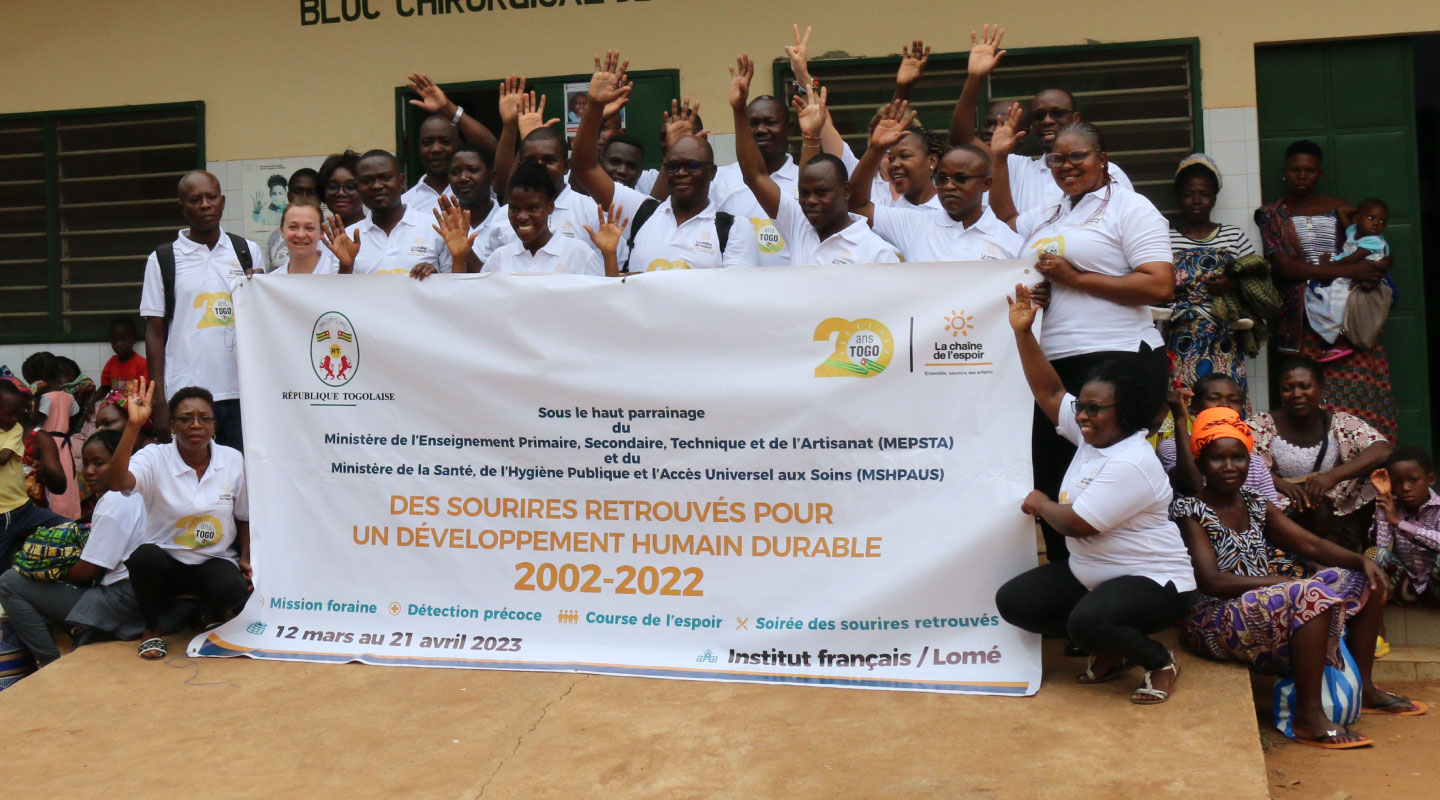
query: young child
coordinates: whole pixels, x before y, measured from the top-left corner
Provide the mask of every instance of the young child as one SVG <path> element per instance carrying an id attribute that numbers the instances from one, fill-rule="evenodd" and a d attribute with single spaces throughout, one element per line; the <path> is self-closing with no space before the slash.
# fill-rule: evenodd
<path id="1" fill-rule="evenodd" d="M 114 355 L 109 359 L 102 370 L 99 396 L 103 397 L 116 390 L 123 396 L 139 377 L 148 376 L 146 358 L 135 353 L 134 347 L 138 337 L 138 329 L 132 317 L 123 316 L 113 319 L 109 326 L 109 338 Z"/>
<path id="2" fill-rule="evenodd" d="M 1353 290 L 1372 292 L 1379 290 L 1380 281 L 1353 281 L 1348 278 L 1335 278 L 1327 284 L 1318 280 L 1309 281 L 1305 294 L 1305 310 L 1308 323 L 1331 347 L 1315 361 L 1326 364 L 1352 354 L 1358 345 L 1346 338 L 1347 311 L 1354 297 Z M 1346 228 L 1346 240 L 1333 264 L 1348 265 L 1367 260 L 1379 261 L 1389 257 L 1390 251 L 1383 234 L 1388 222 L 1388 206 L 1380 199 L 1370 198 L 1361 202 L 1356 211 L 1355 222 Z M 1371 325 L 1382 325 L 1385 314 L 1377 321 L 1371 320 Z M 1388 307 L 1388 297 L 1381 307 Z"/>
<path id="3" fill-rule="evenodd" d="M 1440 580 L 1436 576 L 1437 559 L 1440 555 L 1440 496 L 1432 489 L 1437 479 L 1429 455 L 1417 447 L 1398 447 L 1391 453 L 1383 468 L 1372 473 L 1371 480 L 1378 493 L 1371 535 L 1378 550 L 1375 560 L 1390 573 L 1396 601 L 1412 604 L 1423 597 L 1427 604 L 1440 605 Z"/>

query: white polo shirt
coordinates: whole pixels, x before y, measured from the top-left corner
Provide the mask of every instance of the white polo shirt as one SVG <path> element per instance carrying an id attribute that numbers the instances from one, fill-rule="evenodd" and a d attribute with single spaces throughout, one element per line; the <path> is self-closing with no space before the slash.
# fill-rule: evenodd
<path id="1" fill-rule="evenodd" d="M 775 223 L 787 241 L 794 265 L 895 263 L 901 260 L 895 247 L 884 240 L 872 231 L 863 216 L 850 213 L 851 224 L 822 241 L 818 232 L 806 217 L 800 204 L 796 199 L 782 195 Z"/>
<path id="2" fill-rule="evenodd" d="M 1169 480 L 1143 430 L 1107 448 L 1097 448 L 1085 443 L 1071 407 L 1074 396 L 1067 393 L 1062 401 L 1056 431 L 1078 448 L 1063 478 L 1058 503 L 1071 505 L 1076 514 L 1100 532 L 1095 536 L 1068 539 L 1071 573 L 1090 590 L 1106 580 L 1129 575 L 1147 577 L 1162 586 L 1171 581 L 1180 593 L 1197 588 L 1192 563 L 1177 525 L 1169 519 L 1169 508 L 1173 495 Z"/>
<path id="3" fill-rule="evenodd" d="M 748 231 L 755 242 L 760 266 L 785 266 L 792 262 L 786 241 L 776 225 L 767 215 L 744 181 L 738 162 L 719 167 L 711 189 L 711 200 L 716 209 L 730 213 L 736 217 L 737 228 L 748 221 Z M 781 167 L 769 175 L 779 187 L 783 197 L 797 198 L 799 167 L 788 153 Z"/>
<path id="4" fill-rule="evenodd" d="M 592 198 L 572 189 L 567 178 L 564 188 L 557 197 L 554 204 L 554 210 L 549 218 L 549 227 L 552 233 L 574 240 L 600 255 L 583 226 L 597 227 L 599 204 Z M 623 208 L 623 218 L 631 220 L 648 196 L 621 184 L 614 183 L 613 203 Z M 496 245 L 515 243 L 519 241 L 508 221 L 508 210 L 501 210 L 502 218 L 499 224 L 501 231 Z M 629 225 L 623 231 L 617 255 L 620 264 L 624 264 L 628 255 L 628 235 Z"/>
<path id="5" fill-rule="evenodd" d="M 233 563 L 237 560 L 229 551 L 236 538 L 236 520 L 248 521 L 248 504 L 243 457 L 240 452 L 212 441 L 210 445 L 210 464 L 198 480 L 194 469 L 184 462 L 174 442 L 148 446 L 133 454 L 128 467 L 137 484 L 127 495 L 138 494 L 145 502 L 147 540 L 157 543 L 179 562 L 198 565 L 209 558 L 222 558 Z"/>
<path id="6" fill-rule="evenodd" d="M 996 217 L 987 205 L 974 225 L 967 227 L 952 218 L 943 210 L 922 207 L 908 209 L 876 206 L 873 210 L 873 230 L 884 239 L 896 245 L 906 261 L 919 263 L 932 262 L 999 260 L 1015 258 L 1020 251 L 1021 237 Z"/>
<path id="7" fill-rule="evenodd" d="M 108 491 L 98 500 L 93 510 L 89 537 L 79 559 L 109 571 L 101 578 L 100 585 L 112 585 L 128 578 L 128 569 L 124 561 L 137 547 L 148 542 L 144 499 L 136 494 L 126 495 L 120 492 Z"/>
<path id="8" fill-rule="evenodd" d="M 326 247 L 322 243 L 319 247 L 319 260 L 311 274 L 338 274 L 340 265 L 336 256 Z M 289 274 L 289 256 L 287 248 L 285 263 L 265 274 L 272 275 Z"/>
<path id="9" fill-rule="evenodd" d="M 1072 209 L 1068 200 L 1019 215 L 1015 228 L 1024 238 L 1024 258 L 1036 258 L 1042 251 L 1061 255 L 1079 270 L 1115 276 L 1129 275 L 1137 265 L 1152 262 L 1173 263 L 1168 223 L 1152 203 L 1141 195 L 1114 185 L 1086 195 Z M 1150 307 L 1124 305 L 1055 283 L 1052 287 L 1050 305 L 1045 311 L 1039 345 L 1050 360 L 1081 354 L 1108 351 L 1137 352 L 1142 341 L 1157 349 L 1165 343 L 1153 323 Z"/>
<path id="10" fill-rule="evenodd" d="M 595 247 L 583 245 L 578 241 L 551 233 L 550 240 L 532 255 L 519 240 L 499 246 L 485 262 L 482 272 L 558 273 L 605 275 L 603 257 Z"/>
<path id="11" fill-rule="evenodd" d="M 347 233 L 361 245 L 353 269 L 354 274 L 408 274 L 418 264 L 429 263 L 435 266 L 438 272 L 451 273 L 451 255 L 442 237 L 434 231 L 434 216 L 427 210 L 422 213 L 408 206 L 402 218 L 388 235 L 368 216 L 348 228 Z"/>
<path id="12" fill-rule="evenodd" d="M 758 258 L 756 239 L 747 227 L 745 218 L 737 216 L 732 224 L 723 254 L 718 244 L 718 235 L 715 223 L 716 206 L 712 203 L 682 224 L 677 224 L 671 201 L 667 199 L 661 203 L 635 235 L 635 245 L 629 261 L 629 270 L 633 272 L 659 271 L 673 269 L 698 269 L 756 265 Z"/>
<path id="13" fill-rule="evenodd" d="M 1064 199 L 1064 193 L 1056 183 L 1051 170 L 1045 164 L 1043 158 L 1011 154 L 1007 158 L 1012 200 L 1019 214 L 1040 208 L 1050 208 Z M 1108 171 L 1113 181 L 1128 191 L 1134 191 L 1131 181 L 1122 169 L 1114 161 L 1108 161 Z"/>
<path id="14" fill-rule="evenodd" d="M 222 228 L 216 246 L 212 249 L 188 239 L 188 229 L 179 232 L 174 244 L 176 266 L 174 317 L 170 326 L 165 349 L 165 389 L 170 393 L 187 386 L 199 386 L 209 390 L 216 401 L 239 399 L 239 383 L 235 347 L 234 308 L 231 293 L 233 282 L 244 277 L 244 271 L 228 236 Z M 165 291 L 157 257 L 152 251 L 146 262 L 140 307 L 140 316 L 164 319 L 165 314 Z M 247 240 L 252 265 L 257 272 L 264 264 L 260 246 Z"/>
<path id="15" fill-rule="evenodd" d="M 447 182 L 443 192 L 436 192 L 423 177 L 417 184 L 402 194 L 402 200 L 408 209 L 418 210 L 428 215 L 437 205 L 442 196 L 449 197 L 453 203 L 456 197 Z"/>
<path id="16" fill-rule="evenodd" d="M 469 233 L 476 236 L 472 244 L 472 250 L 482 263 L 486 262 L 494 251 L 504 244 L 516 240 L 513 231 L 510 227 L 506 208 L 500 204 L 492 202 L 490 210 L 483 220 L 476 221 L 472 216 L 472 226 Z"/>

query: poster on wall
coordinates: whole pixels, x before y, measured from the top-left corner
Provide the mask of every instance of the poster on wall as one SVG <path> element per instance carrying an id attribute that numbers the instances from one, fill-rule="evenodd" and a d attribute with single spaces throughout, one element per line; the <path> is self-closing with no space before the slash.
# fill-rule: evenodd
<path id="1" fill-rule="evenodd" d="M 589 101 L 589 82 L 584 82 L 564 84 L 564 111 L 565 133 L 567 139 L 572 139 L 577 135 L 581 117 Z M 626 123 L 626 113 L 623 108 L 620 112 L 620 124 L 623 129 Z"/>
<path id="2" fill-rule="evenodd" d="M 288 202 L 289 181 L 294 172 L 302 168 L 319 169 L 325 158 L 319 156 L 269 159 L 259 159 L 246 162 L 242 178 L 244 233 L 245 237 L 263 246 L 272 232 L 278 229 L 281 213 Z"/>

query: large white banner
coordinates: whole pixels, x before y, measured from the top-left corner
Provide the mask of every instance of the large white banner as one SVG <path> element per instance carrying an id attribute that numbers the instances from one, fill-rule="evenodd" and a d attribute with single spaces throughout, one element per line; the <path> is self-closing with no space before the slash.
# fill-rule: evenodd
<path id="1" fill-rule="evenodd" d="M 1039 639 L 1002 622 L 992 599 L 1001 582 L 1036 564 L 1034 523 L 1018 509 L 1031 484 L 1028 447 L 1032 407 L 1008 324 L 1005 297 L 1028 273 L 1025 263 L 1008 262 L 671 271 L 627 278 L 498 275 L 410 277 L 260 276 L 235 294 L 256 590 L 241 616 L 191 643 L 190 654 L 392 665 L 574 671 L 657 677 L 1016 695 L 1035 693 L 1040 679 Z"/>

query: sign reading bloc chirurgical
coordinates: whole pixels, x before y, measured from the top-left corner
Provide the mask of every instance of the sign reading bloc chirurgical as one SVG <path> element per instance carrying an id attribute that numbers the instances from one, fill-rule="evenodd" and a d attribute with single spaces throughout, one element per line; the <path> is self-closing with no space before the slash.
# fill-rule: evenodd
<path id="1" fill-rule="evenodd" d="M 1020 695 L 1034 693 L 1041 677 L 1038 640 L 1000 621 L 992 599 L 999 584 L 1035 563 L 1033 521 L 1017 510 L 1030 484 L 1028 441 L 1032 408 L 1007 321 L 1005 296 L 1027 273 L 1020 262 L 675 271 L 614 280 L 577 276 L 362 277 L 258 276 L 236 293 L 256 592 L 239 618 L 191 644 L 191 654 L 396 665 L 567 671 L 658 677 Z"/>

